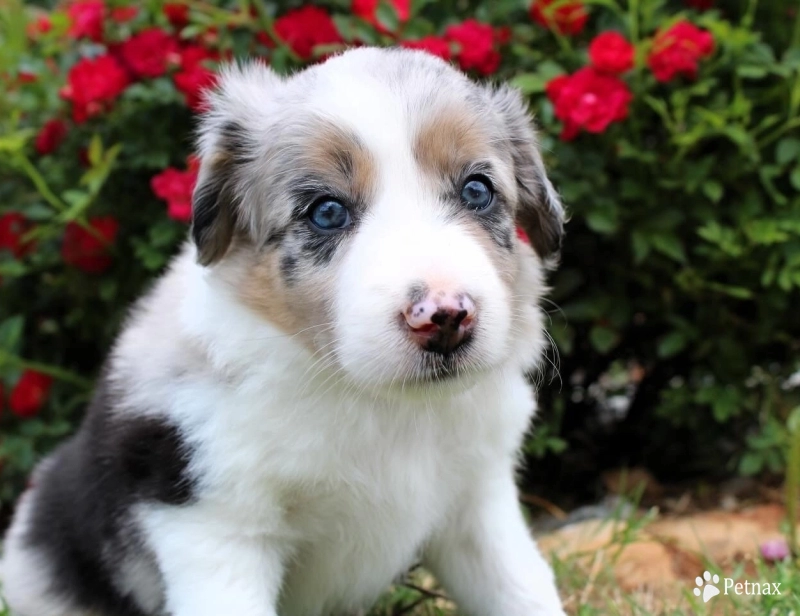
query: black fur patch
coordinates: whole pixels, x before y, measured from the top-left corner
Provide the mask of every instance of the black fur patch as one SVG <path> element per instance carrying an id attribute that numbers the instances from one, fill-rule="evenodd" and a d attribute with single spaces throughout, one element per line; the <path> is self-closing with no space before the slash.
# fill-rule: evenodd
<path id="1" fill-rule="evenodd" d="M 475 214 L 475 218 L 482 227 L 487 230 L 494 242 L 509 252 L 513 250 L 513 221 L 510 209 L 506 203 L 498 196 L 494 196 L 497 201 L 486 213 L 479 212 Z"/>
<path id="2" fill-rule="evenodd" d="M 194 486 L 186 471 L 191 454 L 177 428 L 166 421 L 155 417 L 126 417 L 112 414 L 116 399 L 105 380 L 101 379 L 85 420 L 78 433 L 55 452 L 37 478 L 26 543 L 45 555 L 53 571 L 52 591 L 65 597 L 83 609 L 115 616 L 145 616 L 131 597 L 122 595 L 113 584 L 113 573 L 131 549 L 137 550 L 138 541 L 129 516 L 130 509 L 136 503 L 149 501 L 178 506 L 192 501 Z"/>
<path id="3" fill-rule="evenodd" d="M 192 237 L 198 249 L 198 261 L 204 265 L 214 263 L 224 256 L 232 239 L 235 225 L 237 196 L 233 190 L 234 178 L 240 165 L 255 161 L 255 154 L 248 134 L 244 127 L 236 122 L 230 121 L 223 124 L 219 130 L 218 152 L 211 158 L 210 167 L 202 183 L 198 185 L 193 196 Z"/>
<path id="4" fill-rule="evenodd" d="M 235 215 L 235 198 L 230 188 L 232 169 L 231 161 L 223 159 L 210 170 L 207 178 L 195 190 L 193 197 L 191 234 L 194 242 L 198 249 L 198 261 L 204 265 L 209 265 L 223 257 L 229 246 L 233 235 Z"/>
<path id="5" fill-rule="evenodd" d="M 317 233 L 309 229 L 304 234 L 304 241 L 302 245 L 302 252 L 303 256 L 312 260 L 315 265 L 320 266 L 327 265 L 332 259 L 347 232 L 343 231 L 335 234 L 327 235 Z"/>
<path id="6" fill-rule="evenodd" d="M 281 259 L 280 265 L 282 277 L 290 285 L 297 281 L 298 265 L 297 257 L 291 254 L 285 254 Z"/>
<path id="7" fill-rule="evenodd" d="M 240 124 L 234 121 L 228 121 L 220 128 L 222 149 L 233 157 L 234 161 L 238 164 L 253 162 L 255 159 L 248 134 L 244 127 Z"/>
<path id="8" fill-rule="evenodd" d="M 454 220 L 467 216 L 476 221 L 486 230 L 494 242 L 507 251 L 513 251 L 514 245 L 514 222 L 512 209 L 501 193 L 495 192 L 492 204 L 485 211 L 472 211 L 466 208 L 460 195 L 464 179 L 477 172 L 489 175 L 488 167 L 482 166 L 468 168 L 462 175 L 462 178 L 452 180 L 452 185 L 442 199 L 452 204 L 451 212 Z"/>
<path id="9" fill-rule="evenodd" d="M 519 92 L 509 87 L 502 87 L 496 90 L 486 90 L 491 105 L 501 114 L 507 129 L 507 146 L 512 156 L 519 196 L 517 222 L 527 234 L 539 257 L 546 258 L 556 255 L 560 249 L 564 231 L 564 214 L 562 208 L 549 184 L 542 159 L 538 149 L 530 115 L 527 105 Z"/>

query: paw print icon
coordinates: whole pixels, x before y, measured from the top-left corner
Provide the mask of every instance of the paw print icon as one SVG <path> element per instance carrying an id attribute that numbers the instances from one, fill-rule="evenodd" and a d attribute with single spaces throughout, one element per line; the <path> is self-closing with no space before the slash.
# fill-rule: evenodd
<path id="1" fill-rule="evenodd" d="M 696 587 L 693 592 L 696 597 L 702 597 L 704 604 L 721 593 L 717 586 L 720 580 L 719 575 L 715 574 L 712 575 L 709 571 L 705 571 L 702 577 L 698 576 L 695 580 Z"/>

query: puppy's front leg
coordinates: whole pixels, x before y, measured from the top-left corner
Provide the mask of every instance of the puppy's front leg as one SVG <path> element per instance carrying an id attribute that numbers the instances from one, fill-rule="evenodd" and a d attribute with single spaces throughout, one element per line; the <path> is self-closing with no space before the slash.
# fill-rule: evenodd
<path id="1" fill-rule="evenodd" d="M 150 546 L 155 552 L 165 585 L 166 611 L 171 616 L 218 616 L 222 615 L 251 616 L 277 616 L 276 606 L 283 575 L 284 550 L 261 537 L 247 536 L 231 523 L 189 508 L 165 508 L 150 512 L 142 517 Z"/>
<path id="2" fill-rule="evenodd" d="M 460 609 L 471 616 L 565 616 L 551 568 L 539 552 L 524 521 L 517 498 L 517 491 L 510 472 L 507 476 L 486 480 L 483 485 L 474 485 L 466 499 L 430 543 L 425 555 L 425 563 L 454 598 Z"/>

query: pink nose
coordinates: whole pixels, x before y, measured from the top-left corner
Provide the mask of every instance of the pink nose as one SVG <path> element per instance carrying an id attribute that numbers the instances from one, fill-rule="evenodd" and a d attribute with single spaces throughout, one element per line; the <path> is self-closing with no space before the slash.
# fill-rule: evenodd
<path id="1" fill-rule="evenodd" d="M 411 303 L 403 313 L 413 339 L 426 350 L 445 355 L 451 353 L 468 339 L 471 334 L 476 313 L 476 307 L 472 298 L 466 293 L 457 294 L 442 292 L 429 291 L 423 299 Z"/>

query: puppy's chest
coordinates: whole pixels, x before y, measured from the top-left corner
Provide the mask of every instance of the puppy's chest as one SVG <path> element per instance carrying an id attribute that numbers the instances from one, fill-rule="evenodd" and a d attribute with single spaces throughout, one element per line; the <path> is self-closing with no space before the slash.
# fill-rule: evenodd
<path id="1" fill-rule="evenodd" d="M 393 417 L 363 415 L 360 421 L 315 422 L 308 416 L 282 438 L 269 438 L 269 432 L 251 432 L 246 440 L 232 439 L 218 451 L 213 465 L 214 481 L 220 487 L 219 498 L 238 528 L 248 528 L 250 533 L 281 537 L 291 555 L 292 566 L 286 573 L 282 603 L 283 613 L 300 616 L 345 612 L 356 606 L 368 604 L 419 557 L 425 543 L 445 519 L 479 465 L 462 441 L 470 437 L 455 430 L 444 430 L 440 424 L 409 415 L 406 421 Z M 219 431 L 215 436 L 227 440 Z"/>
<path id="2" fill-rule="evenodd" d="M 392 519 L 392 524 L 419 525 L 426 516 L 433 516 L 434 510 L 446 507 L 447 502 L 461 492 L 464 473 L 469 474 L 469 470 L 462 467 L 459 473 L 458 464 L 447 444 L 437 445 L 428 434 L 417 438 L 379 439 L 354 443 L 332 455 L 331 451 L 317 456 L 309 456 L 308 461 L 316 457 L 316 463 L 306 468 L 308 481 L 295 484 L 285 493 L 293 514 L 290 523 L 308 529 L 312 535 L 315 523 L 343 525 L 348 518 L 365 531 L 385 520 Z"/>
<path id="3" fill-rule="evenodd" d="M 483 436 L 461 426 L 449 426 L 429 409 L 402 408 L 393 416 L 384 409 L 359 409 L 358 416 L 338 414 L 337 407 L 311 410 L 295 407 L 291 421 L 268 416 L 256 424 L 229 422 L 215 426 L 213 421 L 205 425 L 200 451 L 202 480 L 230 508 L 241 513 L 251 523 L 273 523 L 276 510 L 280 512 L 285 529 L 303 540 L 340 531 L 351 524 L 366 533 L 380 520 L 392 519 L 394 524 L 406 523 L 415 527 L 432 518 L 462 491 L 465 480 L 480 468 L 480 457 L 487 455 L 480 441 Z"/>
<path id="4" fill-rule="evenodd" d="M 362 444 L 357 450 L 341 457 L 326 476 L 287 495 L 286 523 L 297 539 L 292 568 L 287 572 L 282 603 L 285 613 L 294 616 L 344 612 L 360 605 L 368 605 L 394 580 L 418 560 L 428 539 L 442 524 L 463 490 L 465 478 L 471 473 L 459 474 L 453 458 L 449 458 L 424 436 L 416 445 L 391 439 Z"/>

